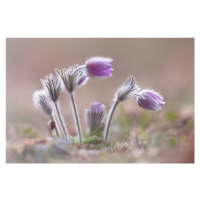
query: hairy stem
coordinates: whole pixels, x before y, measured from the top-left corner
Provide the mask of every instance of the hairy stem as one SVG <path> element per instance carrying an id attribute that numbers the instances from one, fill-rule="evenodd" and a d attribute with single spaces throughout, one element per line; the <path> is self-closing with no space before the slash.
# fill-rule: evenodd
<path id="1" fill-rule="evenodd" d="M 80 143 L 82 143 L 82 135 L 80 125 L 78 114 L 75 101 L 74 98 L 74 97 L 73 93 L 70 93 L 72 103 L 73 107 L 76 120 L 78 132 Z"/>
<path id="2" fill-rule="evenodd" d="M 73 73 L 75 73 L 82 69 L 86 67 L 86 65 L 81 65 L 83 66 L 80 66 L 76 69 L 75 70 Z"/>
<path id="3" fill-rule="evenodd" d="M 55 124 L 55 129 L 57 137 L 60 138 L 60 137 L 57 127 L 55 122 Z M 53 116 L 49 117 L 51 118 L 51 121 L 56 122 L 55 121 L 54 118 Z"/>
<path id="4" fill-rule="evenodd" d="M 63 130 L 65 137 L 66 139 L 68 136 L 68 134 L 66 128 L 64 124 L 63 118 L 60 111 L 59 107 L 57 103 L 55 103 L 55 105 L 58 117 Z"/>
<path id="5" fill-rule="evenodd" d="M 105 140 L 107 142 L 108 142 L 109 134 L 110 126 L 112 121 L 113 115 L 117 106 L 119 102 L 120 101 L 116 101 L 113 105 L 113 107 L 111 109 L 110 116 L 109 114 L 107 125 L 105 131 L 106 129 Z"/>

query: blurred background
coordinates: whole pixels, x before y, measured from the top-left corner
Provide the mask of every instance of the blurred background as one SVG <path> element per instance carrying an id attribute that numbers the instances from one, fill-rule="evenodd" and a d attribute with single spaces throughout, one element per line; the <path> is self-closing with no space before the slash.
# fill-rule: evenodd
<path id="1" fill-rule="evenodd" d="M 163 95 L 167 103 L 164 109 L 178 109 L 185 105 L 194 103 L 194 39 L 147 39 L 134 39 L 130 38 L 118 39 L 89 39 L 76 39 L 69 38 L 65 39 L 7 39 L 6 56 L 6 97 L 7 123 L 26 122 L 41 130 L 45 128 L 46 120 L 42 113 L 34 108 L 32 98 L 34 91 L 42 89 L 41 80 L 51 73 L 55 74 L 55 68 L 67 68 L 76 64 L 83 65 L 86 59 L 95 56 L 99 56 L 110 57 L 114 59 L 113 66 L 113 76 L 106 79 L 90 79 L 87 84 L 77 90 L 76 95 L 76 100 L 78 107 L 80 116 L 84 116 L 85 109 L 90 107 L 90 104 L 94 101 L 99 101 L 106 105 L 107 110 L 110 108 L 114 94 L 117 89 L 126 79 L 129 75 L 134 75 L 140 88 L 151 88 L 159 92 Z M 63 93 L 60 100 L 60 105 L 64 116 L 66 120 L 70 120 L 73 116 L 71 111 L 69 98 L 68 95 Z M 133 110 L 138 110 L 136 103 L 131 100 Z M 84 126 L 84 121 L 81 125 Z"/>
<path id="2" fill-rule="evenodd" d="M 164 98 L 166 105 L 159 113 L 164 112 L 164 113 L 172 111 L 180 112 L 183 110 L 193 110 L 194 106 L 194 39 L 190 38 L 92 38 L 85 38 L 33 39 L 20 39 L 8 38 L 6 41 L 6 115 L 7 124 L 16 124 L 25 123 L 32 127 L 42 135 L 49 135 L 46 126 L 47 120 L 43 114 L 34 107 L 32 99 L 34 91 L 42 89 L 40 78 L 44 79 L 46 75 L 55 74 L 55 68 L 67 68 L 71 66 L 84 64 L 87 59 L 94 56 L 110 57 L 114 59 L 112 66 L 114 70 L 112 77 L 104 79 L 89 79 L 88 83 L 76 90 L 76 100 L 81 121 L 83 131 L 87 130 L 84 118 L 85 114 L 85 109 L 88 109 L 93 101 L 98 101 L 105 105 L 107 113 L 110 108 L 115 93 L 119 86 L 124 83 L 128 76 L 132 75 L 135 76 L 138 85 L 143 89 L 151 88 L 160 93 Z M 73 113 L 70 106 L 71 103 L 69 97 L 66 93 L 62 93 L 60 99 L 60 104 L 63 116 L 65 120 L 70 133 L 75 135 L 75 128 L 73 118 Z M 134 99 L 131 99 L 119 105 L 128 114 L 141 112 L 142 109 L 138 107 Z M 117 111 L 119 115 L 120 107 Z"/>

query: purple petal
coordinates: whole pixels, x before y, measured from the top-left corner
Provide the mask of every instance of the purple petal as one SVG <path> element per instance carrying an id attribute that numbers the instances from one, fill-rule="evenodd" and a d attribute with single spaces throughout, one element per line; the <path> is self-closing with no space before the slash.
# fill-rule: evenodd
<path id="1" fill-rule="evenodd" d="M 90 58 L 90 59 L 86 61 L 86 66 L 87 72 L 89 76 L 98 78 L 99 76 L 99 78 L 103 77 L 107 77 L 111 76 L 111 72 L 114 70 L 111 68 L 111 64 L 110 64 L 113 60 L 110 58 L 94 57 L 95 58 Z"/>
<path id="2" fill-rule="evenodd" d="M 150 92 L 146 92 L 145 91 L 146 95 L 151 96 L 154 98 L 162 101 L 164 99 L 162 97 L 154 93 Z"/>
<path id="3" fill-rule="evenodd" d="M 151 91 L 147 91 L 145 90 L 141 92 L 141 94 L 143 98 L 138 98 L 138 105 L 143 108 L 149 110 L 160 110 L 161 108 L 165 103 L 164 101 L 163 103 L 163 98 L 157 94 L 158 93 Z"/>
<path id="4" fill-rule="evenodd" d="M 96 75 L 100 74 L 109 73 L 113 71 L 113 69 L 111 68 L 107 69 L 101 70 L 94 70 L 96 71 L 90 70 L 87 71 L 94 74 L 98 74 Z"/>
<path id="5" fill-rule="evenodd" d="M 91 111 L 94 110 L 101 108 L 102 104 L 101 104 L 98 102 L 93 102 L 91 106 Z"/>
<path id="6" fill-rule="evenodd" d="M 138 101 L 138 105 L 143 108 L 149 110 L 160 110 L 160 106 L 157 104 L 155 102 L 144 99 L 139 99 Z"/>
<path id="7" fill-rule="evenodd" d="M 82 82 L 83 84 L 83 82 L 86 78 L 86 76 L 84 75 L 80 77 L 77 84 L 80 85 Z"/>
<path id="8" fill-rule="evenodd" d="M 88 62 L 86 65 L 87 69 L 90 70 L 102 70 L 107 69 L 111 67 L 111 64 L 104 62 Z"/>
<path id="9" fill-rule="evenodd" d="M 89 76 L 94 77 L 107 77 L 112 75 L 112 71 L 114 70 L 110 69 L 106 69 L 108 70 L 96 71 L 96 72 L 88 70 L 89 71 L 87 71 Z"/>

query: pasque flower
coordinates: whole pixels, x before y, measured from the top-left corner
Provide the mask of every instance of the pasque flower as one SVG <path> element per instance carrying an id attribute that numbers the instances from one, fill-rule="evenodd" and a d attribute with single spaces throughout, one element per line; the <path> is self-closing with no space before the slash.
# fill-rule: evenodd
<path id="1" fill-rule="evenodd" d="M 54 103 L 59 120 L 65 136 L 62 136 L 67 138 L 68 136 L 68 132 L 65 123 L 61 114 L 61 113 L 58 100 L 61 92 L 62 91 L 61 86 L 61 85 L 60 81 L 51 74 L 50 76 L 47 76 L 45 80 L 42 80 L 43 85 L 47 92 L 49 96 L 49 97 L 53 103 Z"/>
<path id="2" fill-rule="evenodd" d="M 87 75 L 91 77 L 99 78 L 106 77 L 110 77 L 112 74 L 113 69 L 110 67 L 112 67 L 111 64 L 113 60 L 114 59 L 108 58 L 98 57 L 95 57 L 88 59 L 85 64 L 86 68 Z"/>
<path id="3" fill-rule="evenodd" d="M 80 143 L 82 143 L 82 134 L 81 129 L 80 122 L 78 114 L 77 107 L 75 102 L 74 93 L 76 88 L 84 83 L 85 83 L 88 78 L 86 76 L 83 72 L 82 70 L 76 70 L 79 68 L 77 68 L 78 66 L 74 67 L 76 68 L 71 68 L 67 70 L 66 69 L 60 70 L 56 69 L 57 74 L 58 74 L 62 81 L 64 89 L 70 94 L 71 98 L 72 105 L 74 110 L 74 115 L 76 120 L 78 132 Z"/>
<path id="4" fill-rule="evenodd" d="M 45 80 L 41 79 L 42 83 L 43 83 L 44 87 L 48 92 L 50 98 L 55 104 L 58 100 L 62 89 L 61 88 L 61 84 L 58 80 L 58 78 L 53 78 L 55 77 L 51 74 L 50 76 L 46 76 L 46 79 Z"/>
<path id="5" fill-rule="evenodd" d="M 136 97 L 138 105 L 144 109 L 151 110 L 161 110 L 163 105 L 165 105 L 165 102 L 163 101 L 163 97 L 156 92 L 152 90 L 148 89 L 140 91 L 140 95 Z"/>
<path id="6" fill-rule="evenodd" d="M 97 57 L 93 57 L 86 60 L 84 65 L 72 67 L 68 69 L 61 69 L 63 70 L 56 69 L 57 77 L 55 79 L 53 75 L 47 76 L 45 80 L 42 80 L 45 90 L 37 91 L 34 95 L 33 99 L 35 103 L 35 106 L 41 110 L 50 118 L 52 122 L 54 122 L 53 113 L 53 106 L 55 106 L 60 123 L 67 138 L 67 132 L 65 129 L 64 121 L 60 113 L 59 102 L 59 97 L 62 91 L 66 91 L 70 95 L 73 109 L 74 111 L 74 119 L 77 125 L 77 134 L 79 138 L 80 143 L 82 143 L 82 135 L 80 123 L 77 108 L 75 101 L 75 92 L 76 88 L 82 85 L 86 82 L 89 77 L 98 78 L 111 77 L 113 69 L 111 64 L 113 60 L 112 58 Z M 115 111 L 119 103 L 127 100 L 133 97 L 136 98 L 137 104 L 142 108 L 148 110 L 161 110 L 163 105 L 165 105 L 165 103 L 162 96 L 156 92 L 150 89 L 140 90 L 139 86 L 137 85 L 134 77 L 130 76 L 126 81 L 117 91 L 115 95 L 114 101 L 109 113 L 106 123 L 104 123 L 105 112 L 104 107 L 105 106 L 98 102 L 93 102 L 89 110 L 86 110 L 86 119 L 88 130 L 89 136 L 96 139 L 96 137 L 102 137 L 103 132 L 104 130 L 104 139 L 107 143 L 109 140 L 110 128 Z M 51 123 L 50 133 L 55 124 L 56 123 Z M 60 136 L 55 125 L 56 132 L 58 137 Z"/>
<path id="7" fill-rule="evenodd" d="M 124 85 L 120 88 L 119 89 L 116 94 L 113 105 L 110 111 L 106 126 L 105 133 L 105 141 L 107 142 L 109 138 L 109 133 L 110 127 L 114 113 L 119 102 L 125 101 L 126 100 L 132 97 L 135 97 L 139 106 L 145 109 L 150 110 L 160 110 L 161 108 L 165 103 L 163 100 L 163 97 L 156 92 L 152 90 L 143 90 L 139 92 L 138 93 L 139 87 L 137 84 L 133 76 L 132 76 L 128 78 Z"/>
<path id="8" fill-rule="evenodd" d="M 93 102 L 90 108 L 90 110 L 86 110 L 86 117 L 87 125 L 89 130 L 90 135 L 94 135 L 101 134 L 104 128 L 103 117 L 104 119 L 105 113 L 104 108 L 105 106 L 98 102 Z"/>
<path id="9" fill-rule="evenodd" d="M 45 90 L 40 90 L 42 91 L 36 91 L 33 96 L 33 99 L 35 107 L 43 112 L 47 117 L 51 119 L 51 121 L 55 122 L 53 115 L 53 105 L 48 96 Z M 55 127 L 56 133 L 59 138 L 59 134 L 57 128 L 57 127 Z"/>
<path id="10" fill-rule="evenodd" d="M 85 65 L 80 66 L 74 71 L 76 72 L 80 70 L 84 70 L 85 71 L 87 76 L 90 77 L 99 78 L 110 77 L 112 74 L 113 69 L 111 68 L 112 66 L 111 64 L 113 60 L 112 58 L 95 57 L 89 58 L 91 59 L 86 60 Z"/>
<path id="11" fill-rule="evenodd" d="M 77 68 L 78 70 L 77 65 L 75 68 L 71 68 L 67 70 L 65 68 L 61 70 L 57 69 L 56 70 L 57 73 L 61 79 L 63 84 L 64 89 L 68 92 L 71 93 L 79 86 L 84 83 L 86 83 L 87 79 L 88 79 L 85 74 L 84 74 L 82 70 L 80 70 L 76 71 Z"/>

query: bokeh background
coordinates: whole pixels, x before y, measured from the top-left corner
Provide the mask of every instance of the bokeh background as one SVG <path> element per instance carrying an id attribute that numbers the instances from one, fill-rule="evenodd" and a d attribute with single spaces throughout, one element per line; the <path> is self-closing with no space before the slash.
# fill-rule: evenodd
<path id="1" fill-rule="evenodd" d="M 6 41 L 6 115 L 7 125 L 24 123 L 32 127 L 42 135 L 49 135 L 46 126 L 47 120 L 41 112 L 34 108 L 32 98 L 34 91 L 42 89 L 41 80 L 51 73 L 55 75 L 55 68 L 67 68 L 77 64 L 81 65 L 85 63 L 85 60 L 91 57 L 96 56 L 110 57 L 114 59 L 113 64 L 113 76 L 105 79 L 89 79 L 86 85 L 76 90 L 76 100 L 81 121 L 82 130 L 86 130 L 86 124 L 84 119 L 85 113 L 85 109 L 90 107 L 90 104 L 94 101 L 98 101 L 105 105 L 107 113 L 111 105 L 114 95 L 119 86 L 124 83 L 128 76 L 134 75 L 140 88 L 151 88 L 163 95 L 167 105 L 159 112 L 175 111 L 180 112 L 194 109 L 194 38 L 61 38 L 49 39 L 8 38 Z M 70 106 L 70 99 L 66 93 L 62 93 L 60 100 L 60 104 L 63 116 L 67 124 L 70 133 L 75 135 L 75 128 L 73 118 L 73 113 Z M 126 114 L 141 112 L 141 108 L 139 108 L 133 98 L 121 104 Z"/>

